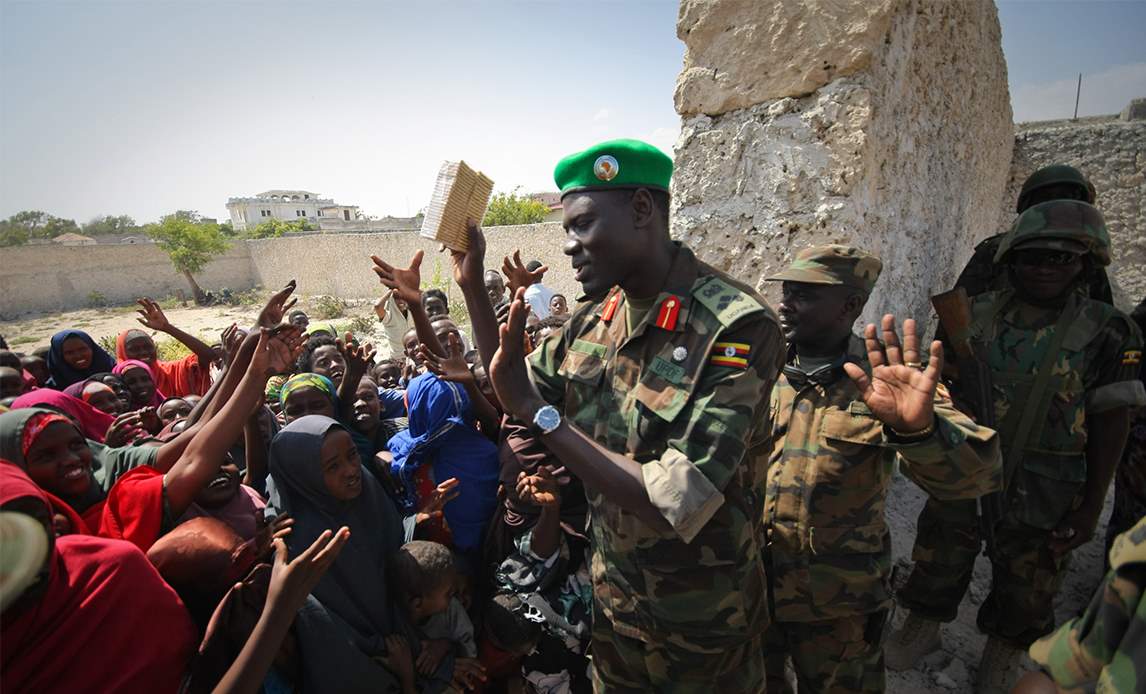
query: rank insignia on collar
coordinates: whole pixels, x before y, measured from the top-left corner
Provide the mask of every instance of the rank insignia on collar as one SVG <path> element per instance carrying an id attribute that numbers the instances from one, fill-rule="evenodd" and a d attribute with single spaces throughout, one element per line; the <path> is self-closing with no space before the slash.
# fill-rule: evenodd
<path id="1" fill-rule="evenodd" d="M 1141 361 L 1142 355 L 1142 351 L 1138 350 L 1128 350 L 1123 353 L 1121 364 L 1124 365 L 1138 365 Z"/>
<path id="2" fill-rule="evenodd" d="M 748 358 L 750 354 L 750 345 L 744 343 L 724 342 L 716 342 L 713 346 L 710 358 L 710 364 L 715 365 L 746 369 L 748 364 Z"/>
<path id="3" fill-rule="evenodd" d="M 609 322 L 613 319 L 621 299 L 622 293 L 621 291 L 616 291 L 605 303 L 602 308 L 600 314 L 603 321 Z"/>
<path id="4" fill-rule="evenodd" d="M 661 304 L 655 325 L 659 328 L 670 331 L 675 330 L 682 301 L 680 297 L 674 296 L 669 296 Z"/>

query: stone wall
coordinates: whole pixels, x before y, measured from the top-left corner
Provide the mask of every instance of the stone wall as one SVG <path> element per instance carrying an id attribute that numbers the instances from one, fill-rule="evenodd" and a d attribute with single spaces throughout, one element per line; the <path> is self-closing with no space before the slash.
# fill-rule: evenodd
<path id="1" fill-rule="evenodd" d="M 190 295 L 190 288 L 185 278 L 174 271 L 167 254 L 151 243 L 132 244 L 102 244 L 91 246 L 73 246 L 43 245 L 0 248 L 0 317 L 7 319 L 29 312 L 52 311 L 88 307 L 94 291 L 111 303 L 126 303 L 144 295 L 159 297 L 171 295 L 181 290 Z M 236 243 L 226 254 L 213 260 L 196 278 L 203 288 L 214 290 L 225 287 L 235 290 L 245 290 L 257 283 L 252 273 L 250 255 L 244 243 Z"/>
<path id="2" fill-rule="evenodd" d="M 411 232 L 372 234 L 316 235 L 304 237 L 249 241 L 253 273 L 264 287 L 277 287 L 294 278 L 299 280 L 299 291 L 305 294 L 330 294 L 347 298 L 375 297 L 379 291 L 378 277 L 371 270 L 370 254 L 376 255 L 390 262 L 406 266 L 416 250 L 426 251 L 422 266 L 423 284 L 449 284 L 451 293 L 458 290 L 452 283 L 452 264 L 448 253 L 438 253 L 438 244 Z M 577 294 L 569 262 L 562 253 L 563 232 L 559 223 L 487 228 L 487 242 L 487 269 L 500 269 L 503 257 L 520 248 L 524 263 L 536 258 L 550 267 L 544 283 L 567 296 L 571 302 Z"/>
<path id="3" fill-rule="evenodd" d="M 1097 191 L 1096 203 L 1106 218 L 1112 241 L 1113 262 L 1109 269 L 1114 287 L 1116 305 L 1130 311 L 1146 294 L 1146 159 L 1146 120 L 1124 120 L 1117 116 L 1069 121 L 1040 122 L 1021 124 L 1016 127 L 1013 162 L 1002 203 L 1002 225 L 1010 224 L 1015 216 L 1015 202 L 1024 180 L 1037 168 L 1054 163 L 1065 163 L 1077 167 L 1091 180 Z"/>
<path id="4" fill-rule="evenodd" d="M 880 0 L 861 4 L 824 1 L 751 3 L 738 0 L 682 0 L 676 30 L 686 45 L 685 64 L 677 84 L 676 106 L 683 119 L 673 183 L 674 235 L 690 243 L 704 259 L 777 297 L 776 287 L 766 286 L 763 279 L 786 265 L 797 250 L 813 244 L 837 242 L 855 244 L 881 256 L 885 269 L 864 315 L 867 321 L 887 311 L 923 319 L 930 315 L 927 296 L 950 285 L 979 237 L 1001 225 L 996 201 L 1002 193 L 1011 157 L 1011 112 L 996 9 L 990 0 L 943 3 L 921 0 Z"/>
<path id="5" fill-rule="evenodd" d="M 196 278 L 205 289 L 245 290 L 254 286 L 277 287 L 293 278 L 299 281 L 299 292 L 305 295 L 331 294 L 345 298 L 361 298 L 379 295 L 379 284 L 368 257 L 373 253 L 404 267 L 419 248 L 427 252 L 423 265 L 423 283 L 452 284 L 452 266 L 448 254 L 437 254 L 437 245 L 409 231 L 368 234 L 319 234 L 235 242 L 226 254 L 212 261 Z M 174 272 L 165 253 L 151 243 L 78 247 L 47 245 L 0 249 L 0 317 L 11 318 L 29 312 L 52 311 L 88 307 L 90 292 L 98 292 L 111 303 L 127 303 L 142 295 L 161 297 L 189 288 L 183 276 Z M 559 223 L 487 228 L 487 267 L 500 269 L 503 257 L 520 248 L 524 263 L 536 258 L 550 267 L 544 283 L 573 300 L 578 294 L 568 259 L 562 254 L 563 233 Z"/>

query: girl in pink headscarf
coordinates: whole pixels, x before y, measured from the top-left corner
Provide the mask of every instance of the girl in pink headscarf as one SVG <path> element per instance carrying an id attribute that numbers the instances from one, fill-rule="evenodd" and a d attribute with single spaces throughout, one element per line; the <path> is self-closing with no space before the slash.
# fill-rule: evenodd
<path id="1" fill-rule="evenodd" d="M 112 371 L 113 374 L 120 376 L 131 394 L 132 400 L 132 410 L 150 406 L 157 408 L 163 403 L 166 397 L 158 388 L 151 367 L 143 361 L 129 359 L 116 365 Z"/>

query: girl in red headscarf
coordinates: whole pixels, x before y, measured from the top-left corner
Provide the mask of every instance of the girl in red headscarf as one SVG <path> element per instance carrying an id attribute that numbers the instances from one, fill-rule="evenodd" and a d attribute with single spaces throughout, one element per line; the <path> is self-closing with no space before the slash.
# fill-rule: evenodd
<path id="1" fill-rule="evenodd" d="M 197 636 L 190 617 L 174 590 L 165 583 L 143 553 L 130 543 L 82 535 L 56 537 L 49 521 L 52 508 L 40 488 L 16 465 L 0 460 L 0 509 L 28 514 L 43 524 L 49 539 L 48 556 L 37 581 L 0 614 L 0 677 L 6 691 L 74 692 L 101 691 L 177 692 L 194 651 Z"/>

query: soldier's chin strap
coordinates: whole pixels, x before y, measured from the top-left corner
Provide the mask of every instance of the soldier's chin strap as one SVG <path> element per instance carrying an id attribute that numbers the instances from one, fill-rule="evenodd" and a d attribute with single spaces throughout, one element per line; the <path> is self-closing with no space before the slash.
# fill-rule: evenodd
<path id="1" fill-rule="evenodd" d="M 845 352 L 832 362 L 816 368 L 811 371 L 806 371 L 797 365 L 787 363 L 783 368 L 783 372 L 791 386 L 798 390 L 803 388 L 810 384 L 829 386 L 847 375 L 842 366 L 849 361 L 851 356 Z"/>

